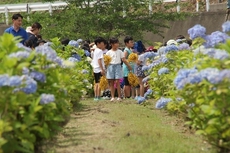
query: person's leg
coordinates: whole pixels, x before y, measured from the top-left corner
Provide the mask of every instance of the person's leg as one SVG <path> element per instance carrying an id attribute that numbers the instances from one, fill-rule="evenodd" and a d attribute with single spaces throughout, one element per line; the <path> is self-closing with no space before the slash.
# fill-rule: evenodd
<path id="1" fill-rule="evenodd" d="M 142 81 L 144 79 L 141 77 L 139 77 L 140 91 L 140 96 L 143 97 L 144 97 L 144 85 Z"/>
<path id="2" fill-rule="evenodd" d="M 131 87 L 131 89 L 132 95 L 131 93 L 133 99 L 134 97 L 135 99 L 135 87 Z"/>
<path id="3" fill-rule="evenodd" d="M 131 88 L 129 82 L 128 81 L 128 77 L 124 77 L 124 85 L 125 83 L 124 88 L 124 92 L 125 98 L 129 98 L 130 96 L 130 92 Z"/>
<path id="4" fill-rule="evenodd" d="M 114 100 L 114 93 L 115 95 L 114 90 L 114 81 L 115 80 L 111 79 L 110 78 L 109 83 L 111 94 L 111 100 Z"/>
<path id="5" fill-rule="evenodd" d="M 121 89 L 119 79 L 117 79 L 116 82 L 117 90 L 118 96 L 118 100 L 122 99 L 121 98 Z"/>
<path id="6" fill-rule="evenodd" d="M 140 85 L 137 85 L 139 86 L 135 87 L 136 96 L 135 98 L 137 101 L 137 99 L 140 95 Z"/>

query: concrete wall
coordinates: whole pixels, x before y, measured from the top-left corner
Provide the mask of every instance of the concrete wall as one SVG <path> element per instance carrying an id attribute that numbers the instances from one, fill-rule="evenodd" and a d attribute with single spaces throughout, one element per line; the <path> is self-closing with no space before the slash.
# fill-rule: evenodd
<path id="1" fill-rule="evenodd" d="M 165 37 L 164 41 L 174 38 L 178 35 L 181 34 L 187 37 L 188 39 L 188 35 L 187 33 L 188 29 L 195 25 L 196 24 L 201 24 L 201 25 L 206 27 L 207 31 L 208 34 L 217 30 L 221 30 L 221 26 L 222 24 L 225 20 L 225 11 L 219 11 L 217 12 L 207 12 L 196 14 L 192 17 L 188 17 L 187 19 L 181 21 L 177 21 L 171 22 L 168 23 L 170 27 L 169 29 L 163 29 L 163 36 Z M 158 35 L 150 34 L 152 33 L 148 33 L 145 35 L 145 39 L 150 41 L 153 42 L 162 42 L 163 40 L 163 38 Z M 0 36 L 8 26 L 1 24 L 0 25 Z M 229 18 L 230 20 L 230 15 Z"/>
<path id="2" fill-rule="evenodd" d="M 164 33 L 162 33 L 165 38 L 164 41 L 174 38 L 178 35 L 183 35 L 187 38 L 189 37 L 187 32 L 189 28 L 190 28 L 196 24 L 199 24 L 205 27 L 206 27 L 207 33 L 207 34 L 211 34 L 210 33 L 218 30 L 222 30 L 222 25 L 225 21 L 225 11 L 220 11 L 218 12 L 207 12 L 196 14 L 194 16 L 186 18 L 185 20 L 181 21 L 182 20 L 178 21 L 170 22 L 168 23 L 170 27 L 169 29 L 163 29 Z M 153 42 L 157 42 L 155 41 L 162 42 L 163 40 L 163 38 L 158 35 L 154 35 L 150 33 L 147 33 L 145 39 L 149 40 Z M 229 18 L 230 20 L 230 15 Z"/>

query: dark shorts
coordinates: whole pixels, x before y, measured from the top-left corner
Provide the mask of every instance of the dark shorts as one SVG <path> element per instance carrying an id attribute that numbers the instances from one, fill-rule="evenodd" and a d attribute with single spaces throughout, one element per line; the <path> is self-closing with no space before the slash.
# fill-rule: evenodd
<path id="1" fill-rule="evenodd" d="M 128 79 L 128 77 L 124 77 L 124 85 L 126 86 L 130 86 Z"/>
<path id="2" fill-rule="evenodd" d="M 144 78 L 145 76 L 144 71 L 142 71 L 142 67 L 144 67 L 142 65 L 138 65 L 136 71 L 137 78 L 138 77 Z"/>
<path id="3" fill-rule="evenodd" d="M 98 73 L 94 73 L 94 75 L 95 83 L 99 83 L 101 76 L 102 76 L 100 72 Z"/>

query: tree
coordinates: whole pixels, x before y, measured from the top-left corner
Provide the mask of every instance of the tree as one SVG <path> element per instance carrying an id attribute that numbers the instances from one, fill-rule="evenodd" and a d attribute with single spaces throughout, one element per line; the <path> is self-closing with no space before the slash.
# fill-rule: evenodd
<path id="1" fill-rule="evenodd" d="M 167 12 L 169 6 L 156 10 L 149 14 L 149 0 L 100 0 L 94 1 L 90 0 L 86 1 L 82 0 L 66 0 L 70 4 L 62 10 L 55 11 L 52 16 L 49 16 L 48 13 L 40 13 L 30 14 L 30 23 L 36 21 L 41 22 L 44 28 L 43 30 L 43 34 L 46 38 L 50 38 L 58 36 L 62 38 L 67 37 L 74 39 L 80 38 L 92 40 L 97 36 L 102 36 L 106 38 L 113 36 L 120 37 L 118 36 L 131 35 L 137 39 L 142 39 L 143 32 L 148 31 L 160 34 L 160 29 L 163 27 L 167 27 L 166 21 L 180 19 L 186 16 L 182 13 L 171 12 Z M 154 3 L 154 6 L 162 5 L 162 3 Z M 52 2 L 53 0 L 43 0 Z"/>

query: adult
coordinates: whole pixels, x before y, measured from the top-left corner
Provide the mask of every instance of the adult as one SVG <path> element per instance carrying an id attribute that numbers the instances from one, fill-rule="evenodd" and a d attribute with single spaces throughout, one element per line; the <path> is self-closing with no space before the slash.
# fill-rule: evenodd
<path id="1" fill-rule="evenodd" d="M 22 23 L 23 16 L 20 14 L 14 14 L 12 17 L 12 19 L 13 25 L 5 30 L 5 32 L 11 34 L 15 37 L 20 36 L 22 40 L 20 41 L 23 45 L 26 40 L 27 40 L 28 36 L 27 38 L 27 32 L 21 27 Z"/>
<path id="2" fill-rule="evenodd" d="M 37 36 L 39 35 L 40 31 L 42 28 L 41 24 L 37 22 L 35 22 L 31 27 L 31 29 L 28 33 L 27 31 L 28 40 L 32 42 L 33 46 L 32 44 L 33 48 L 34 48 L 38 46 L 39 44 L 38 45 L 38 40 L 39 40 Z"/>

